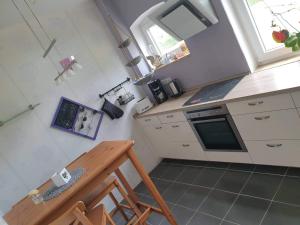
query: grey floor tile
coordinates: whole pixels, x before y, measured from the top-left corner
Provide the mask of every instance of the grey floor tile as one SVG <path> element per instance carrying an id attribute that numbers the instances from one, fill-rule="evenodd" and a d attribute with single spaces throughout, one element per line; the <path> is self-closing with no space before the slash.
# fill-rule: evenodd
<path id="1" fill-rule="evenodd" d="M 150 196 L 142 194 L 137 194 L 139 199 L 139 200 L 143 202 L 151 205 L 155 205 L 155 206 L 157 205 L 155 200 Z"/>
<path id="2" fill-rule="evenodd" d="M 148 221 L 153 225 L 157 225 L 161 223 L 161 222 L 164 218 L 164 216 L 160 214 L 153 212 L 149 217 Z"/>
<path id="3" fill-rule="evenodd" d="M 249 180 L 246 185 L 242 192 L 242 194 L 244 194 L 257 197 L 269 199 L 271 200 L 274 196 L 283 177 L 282 176 L 265 174 L 258 174 L 254 173 Z"/>
<path id="4" fill-rule="evenodd" d="M 191 225 L 219 225 L 221 221 L 220 219 L 207 215 L 201 214 L 202 213 L 197 213 L 192 219 L 190 223 L 188 224 Z"/>
<path id="5" fill-rule="evenodd" d="M 221 191 L 215 190 L 214 191 L 210 193 L 208 197 L 203 204 L 200 209 L 200 211 L 217 217 L 222 218 L 226 215 L 226 213 L 229 209 L 236 198 L 238 196 L 235 194 L 229 193 Z"/>
<path id="6" fill-rule="evenodd" d="M 236 223 L 232 223 L 228 221 L 224 221 L 220 224 L 223 225 L 238 225 Z"/>
<path id="7" fill-rule="evenodd" d="M 191 186 L 178 201 L 177 204 L 191 209 L 196 210 L 207 196 L 209 192 L 209 189 L 201 187 L 193 186 Z"/>
<path id="8" fill-rule="evenodd" d="M 161 176 L 160 178 L 168 180 L 176 180 L 176 178 L 180 176 L 183 171 L 184 167 L 185 166 L 177 165 L 168 165 L 167 169 L 166 170 Z"/>
<path id="9" fill-rule="evenodd" d="M 287 169 L 287 167 L 274 166 L 262 165 L 257 165 L 255 169 L 255 172 L 262 173 L 266 173 L 280 175 L 284 175 Z"/>
<path id="10" fill-rule="evenodd" d="M 278 203 L 273 202 L 264 220 L 263 221 L 262 225 L 299 225 L 300 223 L 300 207 L 296 207 L 284 204 Z"/>
<path id="11" fill-rule="evenodd" d="M 217 182 L 222 175 L 223 175 L 224 171 L 224 170 L 212 168 L 204 168 L 198 175 L 195 180 L 194 183 L 196 185 L 198 185 L 208 187 L 213 187 Z"/>
<path id="12" fill-rule="evenodd" d="M 187 223 L 190 219 L 194 213 L 194 211 L 187 209 L 183 207 L 179 206 L 175 205 L 177 206 L 172 207 L 172 209 L 171 210 L 176 220 L 179 225 L 186 225 Z"/>
<path id="13" fill-rule="evenodd" d="M 178 200 L 182 197 L 184 193 L 188 188 L 190 186 L 183 184 L 178 183 L 174 183 L 170 185 L 163 194 L 163 198 L 167 201 L 173 203 L 177 203 Z"/>
<path id="14" fill-rule="evenodd" d="M 215 188 L 232 192 L 239 193 L 242 188 L 250 175 L 250 173 L 249 172 L 235 171 L 227 171 L 224 175 L 219 181 L 215 187 Z"/>
<path id="15" fill-rule="evenodd" d="M 161 194 L 172 184 L 172 182 L 163 180 L 159 180 L 159 179 L 152 178 L 153 183 L 154 183 L 158 190 Z"/>
<path id="16" fill-rule="evenodd" d="M 300 178 L 296 177 L 285 177 L 281 186 L 275 198 L 276 201 L 284 202 L 294 204 L 300 205 Z"/>
<path id="17" fill-rule="evenodd" d="M 300 177 L 300 168 L 289 168 L 287 172 L 287 176 L 295 176 Z"/>
<path id="18" fill-rule="evenodd" d="M 238 200 L 235 203 L 229 212 L 225 219 L 239 224 L 246 225 L 259 225 L 259 224 L 265 213 L 267 209 L 270 202 L 270 201 L 254 198 L 246 196 L 239 196 Z"/>
<path id="19" fill-rule="evenodd" d="M 150 177 L 161 178 L 161 177 L 166 171 L 168 167 L 166 164 L 161 163 L 153 169 L 150 173 Z"/>
<path id="20" fill-rule="evenodd" d="M 236 163 L 232 163 L 229 167 L 228 169 L 237 170 L 252 172 L 255 168 L 255 165 L 251 164 Z"/>
<path id="21" fill-rule="evenodd" d="M 193 183 L 197 176 L 201 171 L 204 168 L 200 167 L 190 167 L 186 166 L 184 170 L 176 180 L 176 181 L 184 183 L 191 184 Z"/>
<path id="22" fill-rule="evenodd" d="M 136 190 L 134 191 L 141 194 L 145 194 L 149 195 L 150 194 L 147 188 L 143 182 L 142 182 L 138 184 L 134 190 Z"/>

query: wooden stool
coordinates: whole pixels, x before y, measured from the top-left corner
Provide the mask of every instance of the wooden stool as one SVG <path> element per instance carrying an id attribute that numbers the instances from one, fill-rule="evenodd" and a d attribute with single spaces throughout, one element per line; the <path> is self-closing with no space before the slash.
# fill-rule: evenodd
<path id="1" fill-rule="evenodd" d="M 115 224 L 108 213 L 106 211 L 103 205 L 103 203 L 87 213 L 86 208 L 83 202 L 78 202 L 75 204 L 68 210 L 62 215 L 54 221 L 49 224 L 50 225 L 101 225 L 105 225 L 109 224 L 111 225 L 115 225 Z"/>
<path id="2" fill-rule="evenodd" d="M 113 216 L 120 210 L 121 214 L 127 222 L 127 225 L 147 224 L 146 221 L 149 217 L 152 212 L 156 212 L 162 214 L 162 210 L 145 203 L 139 201 L 135 203 L 129 196 L 124 189 L 120 184 L 116 178 L 111 176 L 104 181 L 102 186 L 103 188 L 98 196 L 87 206 L 88 210 L 91 210 L 95 207 L 102 201 L 104 197 L 109 196 L 112 200 L 116 207 L 111 213 L 110 215 Z M 112 191 L 115 189 L 117 189 L 124 199 L 129 205 L 119 203 Z M 128 218 L 125 212 L 125 209 L 133 211 L 134 214 L 132 218 Z"/>

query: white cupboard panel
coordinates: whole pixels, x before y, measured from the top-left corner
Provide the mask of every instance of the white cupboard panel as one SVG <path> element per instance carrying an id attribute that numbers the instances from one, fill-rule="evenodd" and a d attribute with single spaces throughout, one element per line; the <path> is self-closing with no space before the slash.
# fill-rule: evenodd
<path id="1" fill-rule="evenodd" d="M 295 92 L 291 93 L 293 99 L 296 106 L 296 107 L 300 108 L 300 91 Z"/>
<path id="2" fill-rule="evenodd" d="M 270 111 L 285 109 L 295 108 L 291 96 L 288 94 L 281 94 L 277 95 L 264 97 L 256 98 L 238 102 L 227 103 L 227 107 L 231 115 L 234 115 L 252 113 Z"/>
<path id="3" fill-rule="evenodd" d="M 138 119 L 139 123 L 143 126 L 155 125 L 159 125 L 160 123 L 160 119 L 159 121 L 158 117 L 154 116 L 148 116 L 150 117 L 146 117 Z"/>
<path id="4" fill-rule="evenodd" d="M 252 158 L 254 163 L 259 164 L 277 165 L 282 166 L 289 166 L 300 167 L 300 140 L 272 140 L 270 141 L 246 141 L 245 143 Z"/>
<path id="5" fill-rule="evenodd" d="M 197 142 L 197 139 L 192 129 L 188 123 L 189 122 L 178 122 L 176 123 L 164 124 L 164 125 L 169 142 L 170 141 L 192 141 Z"/>
<path id="6" fill-rule="evenodd" d="M 159 120 L 163 123 L 168 123 L 177 122 L 186 121 L 186 119 L 183 113 L 183 112 L 179 111 L 181 112 L 175 112 L 167 113 L 159 115 L 158 116 Z"/>
<path id="7" fill-rule="evenodd" d="M 285 139 L 300 139 L 300 119 L 296 109 L 291 109 L 287 110 L 284 110 L 269 112 L 250 114 L 241 115 L 233 116 L 236 125 L 241 135 L 244 140 L 262 140 Z"/>
<path id="8" fill-rule="evenodd" d="M 252 161 L 249 155 L 249 153 L 245 152 L 208 152 L 206 151 L 205 153 L 208 159 L 208 160 L 213 161 L 229 162 L 238 163 L 252 163 Z"/>
<path id="9" fill-rule="evenodd" d="M 206 156 L 201 146 L 198 142 L 172 142 L 171 144 L 170 142 L 169 149 L 165 152 L 163 153 L 162 157 L 179 159 L 198 160 L 207 160 Z"/>

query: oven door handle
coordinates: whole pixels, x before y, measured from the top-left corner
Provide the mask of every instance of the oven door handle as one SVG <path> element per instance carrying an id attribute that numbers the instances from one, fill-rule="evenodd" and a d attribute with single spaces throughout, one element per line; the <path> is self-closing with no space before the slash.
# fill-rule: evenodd
<path id="1" fill-rule="evenodd" d="M 212 119 L 206 120 L 195 121 L 191 121 L 192 124 L 198 124 L 202 123 L 213 122 L 226 121 L 226 119 L 224 118 L 220 118 L 216 119 Z"/>

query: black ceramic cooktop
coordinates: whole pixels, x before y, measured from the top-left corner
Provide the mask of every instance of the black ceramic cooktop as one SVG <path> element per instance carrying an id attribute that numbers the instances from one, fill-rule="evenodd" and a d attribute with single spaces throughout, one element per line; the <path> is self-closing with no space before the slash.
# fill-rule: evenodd
<path id="1" fill-rule="evenodd" d="M 222 99 L 238 84 L 243 77 L 238 77 L 240 78 L 237 78 L 225 81 L 210 85 L 205 87 L 200 90 L 186 102 L 185 101 L 184 106 L 187 106 L 200 103 L 211 101 L 215 100 Z"/>

